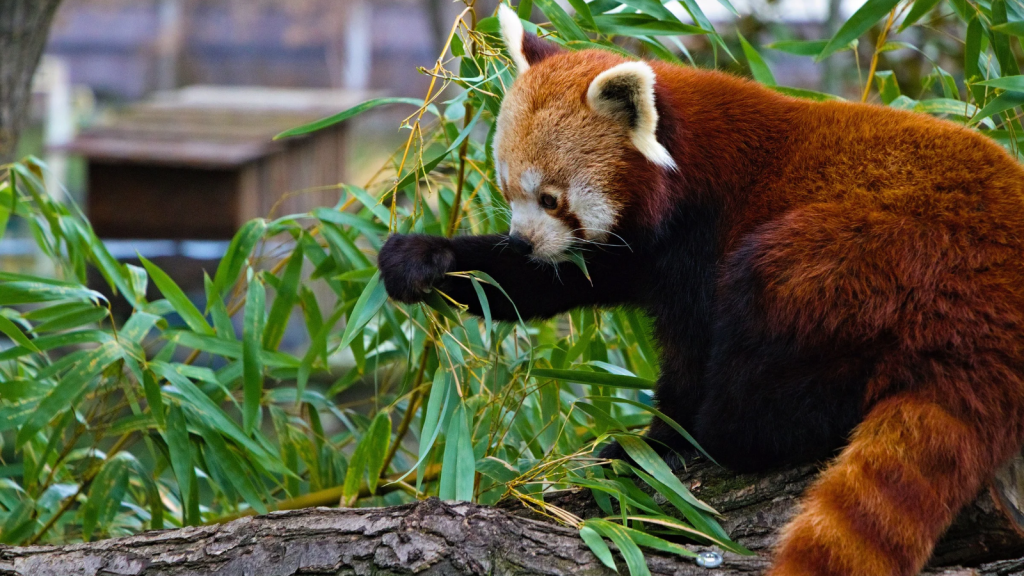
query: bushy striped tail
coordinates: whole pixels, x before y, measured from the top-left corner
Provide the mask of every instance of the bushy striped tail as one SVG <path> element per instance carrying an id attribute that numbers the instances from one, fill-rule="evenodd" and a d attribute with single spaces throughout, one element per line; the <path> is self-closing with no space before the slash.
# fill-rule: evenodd
<path id="1" fill-rule="evenodd" d="M 886 399 L 875 406 L 853 435 L 852 441 L 805 496 L 801 512 L 784 531 L 769 576 L 906 576 L 917 575 L 928 559 L 937 540 L 963 506 L 973 499 L 998 465 L 1017 449 L 1016 422 L 974 422 L 955 415 L 931 398 L 907 393 Z"/>

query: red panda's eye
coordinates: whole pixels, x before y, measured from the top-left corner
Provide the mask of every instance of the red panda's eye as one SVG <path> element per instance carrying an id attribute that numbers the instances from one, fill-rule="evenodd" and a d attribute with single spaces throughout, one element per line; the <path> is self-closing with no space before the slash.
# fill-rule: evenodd
<path id="1" fill-rule="evenodd" d="M 542 194 L 539 199 L 541 205 L 546 209 L 553 209 L 557 207 L 557 199 L 553 195 L 549 194 Z"/>

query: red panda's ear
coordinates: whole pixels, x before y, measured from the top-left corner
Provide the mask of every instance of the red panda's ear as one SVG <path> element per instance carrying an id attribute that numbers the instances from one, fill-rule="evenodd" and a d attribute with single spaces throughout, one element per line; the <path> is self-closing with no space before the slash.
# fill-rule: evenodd
<path id="1" fill-rule="evenodd" d="M 498 16 L 502 37 L 519 74 L 521 74 L 549 56 L 556 54 L 562 50 L 558 45 L 540 38 L 532 34 L 527 34 L 517 13 L 509 5 L 499 4 Z"/>
<path id="2" fill-rule="evenodd" d="M 656 77 L 652 68 L 646 62 L 627 62 L 615 66 L 599 74 L 592 82 L 588 90 L 587 97 L 588 104 L 597 113 L 620 122 L 629 130 L 632 142 L 637 149 L 653 163 L 671 169 L 677 168 L 672 156 L 656 138 L 659 118 L 655 104 L 655 87 Z"/>

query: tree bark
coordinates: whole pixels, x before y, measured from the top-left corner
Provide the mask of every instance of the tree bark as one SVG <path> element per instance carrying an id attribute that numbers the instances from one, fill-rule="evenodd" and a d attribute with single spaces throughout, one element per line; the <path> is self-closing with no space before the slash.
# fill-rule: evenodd
<path id="1" fill-rule="evenodd" d="M 0 0 L 0 165 L 13 161 L 20 134 L 26 125 L 31 97 L 33 75 L 43 52 L 51 23 L 61 0 Z"/>
<path id="2" fill-rule="evenodd" d="M 615 574 L 598 561 L 571 528 L 559 526 L 515 505 L 492 508 L 465 503 L 444 503 L 433 499 L 394 508 L 356 509 L 308 509 L 240 519 L 226 524 L 146 533 L 130 537 L 68 546 L 0 547 L 0 576 L 162 576 L 247 575 L 274 576 L 374 574 L 602 576 Z M 807 466 L 758 475 L 737 475 L 700 461 L 679 476 L 696 494 L 724 514 L 723 526 L 735 539 L 758 554 L 746 557 L 727 553 L 722 567 L 710 572 L 686 558 L 647 551 L 648 566 L 654 576 L 734 576 L 760 574 L 769 565 L 771 548 L 779 528 L 793 515 L 796 501 L 816 475 L 815 467 Z M 1024 573 L 1024 541 L 1011 513 L 1004 512 L 1001 493 L 1012 490 L 1012 473 L 983 494 L 962 514 L 938 546 L 928 576 L 1001 576 Z M 600 514 L 588 492 L 576 492 L 553 499 L 552 503 L 585 517 Z M 629 573 L 621 563 L 619 574 Z"/>

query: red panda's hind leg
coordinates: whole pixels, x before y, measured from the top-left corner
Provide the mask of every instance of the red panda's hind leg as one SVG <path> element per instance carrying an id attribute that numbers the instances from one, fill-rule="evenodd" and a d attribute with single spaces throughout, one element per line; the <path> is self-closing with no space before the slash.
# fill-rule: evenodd
<path id="1" fill-rule="evenodd" d="M 994 469 L 1017 448 L 1016 435 L 1000 422 L 983 422 L 957 414 L 919 392 L 898 394 L 876 404 L 854 433 L 851 442 L 805 496 L 800 514 L 786 528 L 777 549 L 776 561 L 768 576 L 911 576 L 917 574 L 929 558 L 935 543 L 962 507 L 975 497 Z"/>

